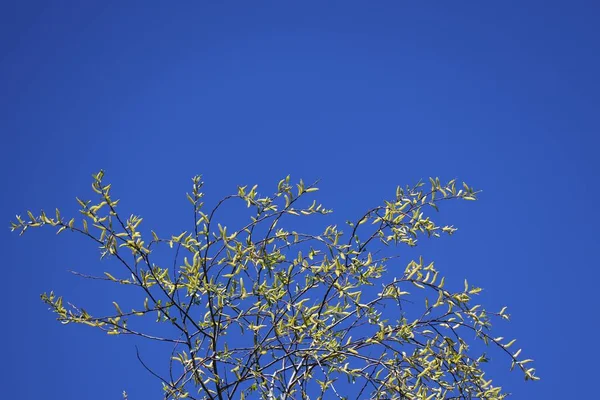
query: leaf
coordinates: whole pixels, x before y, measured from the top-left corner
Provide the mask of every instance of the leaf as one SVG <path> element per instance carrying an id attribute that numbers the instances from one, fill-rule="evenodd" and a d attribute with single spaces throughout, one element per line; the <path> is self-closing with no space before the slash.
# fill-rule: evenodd
<path id="1" fill-rule="evenodd" d="M 193 205 L 195 205 L 195 200 L 187 193 L 186 192 L 186 196 L 189 202 Z"/>
<path id="2" fill-rule="evenodd" d="M 482 288 L 474 287 L 473 286 L 469 292 L 467 293 L 472 294 L 479 294 L 482 290 Z"/>
<path id="3" fill-rule="evenodd" d="M 110 280 L 114 281 L 118 281 L 117 279 L 112 276 L 112 275 L 107 272 L 104 272 L 104 273 Z"/>
<path id="4" fill-rule="evenodd" d="M 513 355 L 514 358 L 517 358 L 521 352 L 523 350 L 521 349 L 520 349 L 516 351 Z"/>
<path id="5" fill-rule="evenodd" d="M 188 231 L 185 231 L 180 234 L 180 235 L 175 237 L 175 236 L 172 237 L 172 241 L 176 243 L 180 242 L 187 232 Z"/>
<path id="6" fill-rule="evenodd" d="M 117 311 L 119 315 L 123 315 L 123 313 L 120 308 L 118 304 L 117 303 L 113 301 L 114 302 L 112 302 Z"/>

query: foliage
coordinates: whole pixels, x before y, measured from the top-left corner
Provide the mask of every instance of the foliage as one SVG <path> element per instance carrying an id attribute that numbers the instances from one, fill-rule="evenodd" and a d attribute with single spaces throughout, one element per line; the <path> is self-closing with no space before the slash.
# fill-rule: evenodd
<path id="1" fill-rule="evenodd" d="M 192 191 L 187 197 L 194 211 L 193 230 L 164 238 L 152 231 L 150 241 L 141 234 L 139 216 L 121 217 L 102 171 L 94 175 L 92 188 L 99 198 L 97 203 L 77 199 L 83 219 L 64 219 L 58 210 L 52 217 L 42 211 L 38 216 L 28 211 L 29 221 L 18 216 L 11 228 L 21 232 L 46 225 L 85 236 L 98 244 L 102 258 L 115 258 L 123 268 L 121 272 L 111 271 L 94 278 L 129 287 L 139 295 L 139 307 L 125 311 L 114 301 L 115 315 L 97 317 L 51 293 L 41 296 L 62 323 L 85 324 L 113 335 L 134 335 L 145 339 L 171 343 L 173 351 L 167 378 L 142 364 L 162 381 L 165 399 L 228 399 L 239 398 L 286 399 L 296 398 L 419 399 L 473 398 L 500 399 L 507 395 L 484 376 L 483 366 L 489 358 L 472 350 L 466 339 L 498 347 L 529 381 L 538 379 L 527 365 L 531 360 L 518 358 L 522 350 L 510 350 L 515 341 L 490 335 L 492 317 L 507 319 L 506 308 L 492 314 L 471 301 L 482 290 L 465 281 L 463 291 L 454 292 L 445 288 L 445 279 L 432 264 L 421 259 L 411 262 L 392 280 L 388 279 L 387 266 L 396 267 L 397 257 L 380 255 L 387 245 L 416 245 L 418 236 L 436 237 L 456 232 L 454 226 L 438 226 L 425 212 L 450 199 L 476 200 L 477 192 L 465 184 L 459 190 L 454 180 L 442 185 L 438 179 L 397 190 L 394 198 L 368 211 L 354 223 L 349 222 L 349 235 L 333 224 L 317 235 L 277 227 L 284 217 L 331 213 L 315 201 L 305 208 L 300 200 L 318 190 L 315 184 L 306 186 L 301 180 L 294 188 L 288 177 L 280 181 L 274 195 L 261 197 L 256 188 L 239 187 L 237 193 L 223 198 L 209 213 L 204 210 L 201 176 L 194 177 Z M 217 222 L 216 213 L 226 202 L 242 200 L 253 214 L 238 230 L 230 230 Z M 137 320 L 147 319 L 169 326 L 170 335 L 157 336 L 136 327 Z M 173 270 L 158 264 L 153 253 L 163 244 L 173 251 Z M 352 395 L 348 395 L 348 382 L 353 383 Z"/>

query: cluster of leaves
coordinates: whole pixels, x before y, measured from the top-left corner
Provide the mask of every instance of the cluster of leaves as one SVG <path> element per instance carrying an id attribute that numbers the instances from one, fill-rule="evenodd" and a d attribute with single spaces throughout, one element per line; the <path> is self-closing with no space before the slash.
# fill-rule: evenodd
<path id="1" fill-rule="evenodd" d="M 99 278 L 116 284 L 132 286 L 140 295 L 140 308 L 125 311 L 114 301 L 115 315 L 97 317 L 74 305 L 67 306 L 53 292 L 41 296 L 63 323 L 87 324 L 113 335 L 131 335 L 173 344 L 168 378 L 143 365 L 162 382 L 165 399 L 230 399 L 237 398 L 290 399 L 294 398 L 421 399 L 472 398 L 501 399 L 507 395 L 484 376 L 482 365 L 488 360 L 485 354 L 474 354 L 464 336 L 498 347 L 529 381 L 538 379 L 527 365 L 531 360 L 518 358 L 522 350 L 508 350 L 515 342 L 490 335 L 492 317 L 508 319 L 505 308 L 494 314 L 471 302 L 481 289 L 464 282 L 464 291 L 450 292 L 434 264 L 413 260 L 391 281 L 385 277 L 388 264 L 395 266 L 397 258 L 378 256 L 380 248 L 394 243 L 415 246 L 420 235 L 435 237 L 456 232 L 453 226 L 438 226 L 425 212 L 429 209 L 437 210 L 440 201 L 454 199 L 475 200 L 477 192 L 465 184 L 459 189 L 454 180 L 442 185 L 438 179 L 397 190 L 395 198 L 367 212 L 355 222 L 348 222 L 349 235 L 330 225 L 320 234 L 303 233 L 278 227 L 283 217 L 331 213 L 315 201 L 309 206 L 300 206 L 300 199 L 318 190 L 315 184 L 306 186 L 302 181 L 292 186 L 289 176 L 280 181 L 273 196 L 259 196 L 256 187 L 239 187 L 236 194 L 225 197 L 209 212 L 204 212 L 201 176 L 193 177 L 192 193 L 186 195 L 193 209 L 194 221 L 193 230 L 164 238 L 152 231 L 148 242 L 139 230 L 141 217 L 121 218 L 101 171 L 94 176 L 92 187 L 100 199 L 96 204 L 78 199 L 83 219 L 64 219 L 58 210 L 52 218 L 42 211 L 38 216 L 28 211 L 29 220 L 19 217 L 10 226 L 23 234 L 27 229 L 46 225 L 84 235 L 98 244 L 102 257 L 114 257 L 123 267 L 122 272 L 106 272 Z M 242 200 L 252 212 L 249 222 L 232 231 L 217 222 L 216 213 L 226 202 Z M 136 318 L 149 318 L 171 326 L 172 336 L 157 336 L 136 327 Z M 161 244 L 175 252 L 173 270 L 156 264 L 153 252 Z M 426 306 L 412 316 L 406 306 L 408 298 L 417 298 L 407 290 L 419 291 Z M 352 396 L 347 396 L 347 380 L 356 386 Z"/>

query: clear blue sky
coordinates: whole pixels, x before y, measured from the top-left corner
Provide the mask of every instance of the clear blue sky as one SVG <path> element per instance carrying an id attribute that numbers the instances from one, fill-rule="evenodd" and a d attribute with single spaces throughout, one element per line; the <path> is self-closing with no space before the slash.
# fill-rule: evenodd
<path id="1" fill-rule="evenodd" d="M 419 250 L 459 285 L 465 279 L 486 289 L 480 300 L 493 308 L 508 305 L 513 323 L 498 325 L 498 334 L 517 338 L 527 357 L 535 358 L 541 382 L 527 385 L 518 373 L 508 374 L 509 362 L 497 354 L 489 375 L 520 399 L 591 398 L 597 370 L 596 320 L 598 269 L 597 249 L 598 149 L 600 90 L 600 10 L 594 1 L 294 2 L 290 1 L 186 2 L 131 1 L 51 2 L 17 1 L 0 5 L 1 219 L 6 226 L 16 213 L 58 206 L 66 214 L 76 214 L 75 196 L 89 196 L 91 173 L 104 168 L 124 209 L 145 216 L 145 225 L 169 234 L 183 229 L 190 211 L 185 196 L 192 174 L 204 174 L 209 203 L 234 190 L 237 184 L 258 183 L 267 188 L 286 174 L 309 181 L 322 178 L 320 200 L 334 209 L 340 224 L 394 193 L 395 185 L 413 183 L 422 177 L 458 178 L 484 190 L 480 202 L 442 207 L 443 218 L 460 228 L 453 238 L 423 243 Z M 113 296 L 96 283 L 75 279 L 66 270 L 102 271 L 94 246 L 70 236 L 37 231 L 20 238 L 5 229 L 0 231 L 3 253 L 4 305 L 1 325 L 2 399 L 116 399 L 127 389 L 131 400 L 157 398 L 161 386 L 136 362 L 132 339 L 106 336 L 85 327 L 60 326 L 39 300 L 39 293 L 52 289 L 76 301 L 93 295 L 92 303 L 105 304 Z"/>

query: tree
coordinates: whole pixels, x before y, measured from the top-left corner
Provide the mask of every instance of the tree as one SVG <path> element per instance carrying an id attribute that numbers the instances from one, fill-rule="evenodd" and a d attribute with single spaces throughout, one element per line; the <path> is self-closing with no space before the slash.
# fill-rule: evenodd
<path id="1" fill-rule="evenodd" d="M 513 365 L 522 371 L 527 381 L 538 379 L 517 350 L 510 349 L 515 341 L 491 336 L 491 319 L 509 319 L 505 309 L 490 313 L 471 301 L 482 290 L 465 281 L 463 291 L 454 292 L 445 288 L 445 279 L 432 264 L 420 258 L 399 271 L 397 255 L 389 251 L 399 245 L 416 246 L 418 236 L 436 237 L 456 232 L 454 226 L 438 226 L 425 212 L 438 209 L 439 202 L 455 199 L 476 200 L 477 191 L 465 184 L 459 189 L 454 180 L 442 185 L 438 178 L 406 188 L 398 187 L 394 198 L 368 211 L 354 223 L 348 222 L 348 235 L 333 224 L 320 233 L 303 233 L 283 227 L 294 218 L 332 212 L 316 202 L 303 204 L 317 189 L 316 184 L 306 186 L 301 180 L 294 188 L 288 177 L 280 181 L 273 196 L 259 196 L 256 188 L 238 187 L 237 193 L 221 199 L 211 211 L 204 212 L 201 176 L 194 177 L 191 194 L 187 194 L 194 215 L 193 229 L 165 238 L 151 230 L 147 240 L 140 230 L 140 216 L 121 217 L 102 171 L 94 175 L 92 187 L 98 198 L 98 202 L 79 200 L 81 220 L 63 218 L 58 210 L 52 218 L 43 211 L 38 216 L 28 211 L 29 221 L 17 216 L 10 229 L 23 233 L 30 228 L 50 226 L 82 235 L 99 245 L 102 258 L 116 259 L 122 271 L 104 272 L 104 276 L 84 276 L 128 287 L 140 297 L 137 308 L 125 311 L 114 301 L 114 315 L 98 317 L 50 292 L 40 296 L 62 323 L 86 324 L 112 335 L 132 335 L 169 344 L 173 347 L 167 377 L 146 365 L 137 353 L 143 365 L 162 382 L 165 399 L 217 399 L 250 398 L 273 399 L 317 398 L 398 399 L 501 399 L 507 395 L 483 375 L 487 356 L 472 349 L 480 343 L 499 348 Z M 251 211 L 250 219 L 232 230 L 218 223 L 217 212 L 231 201 L 243 201 Z M 171 270 L 157 261 L 160 247 L 170 252 Z M 166 327 L 160 336 L 153 333 L 148 319 Z M 394 268 L 395 278 L 391 279 L 388 267 Z M 354 384 L 349 396 L 348 381 Z"/>

